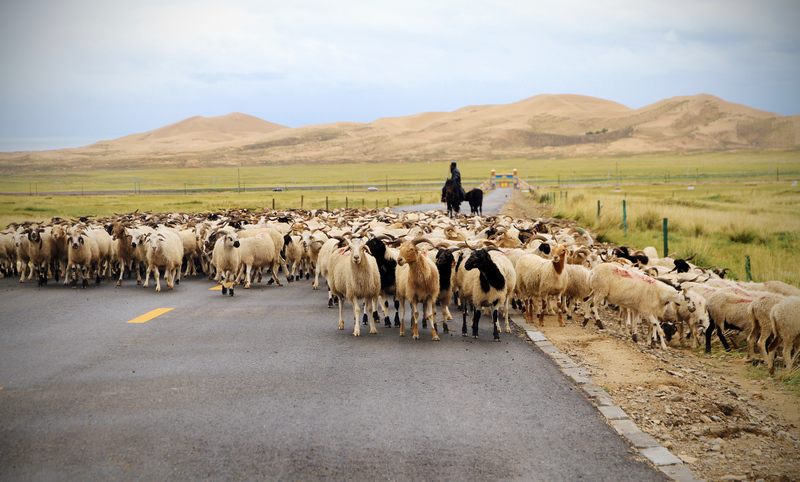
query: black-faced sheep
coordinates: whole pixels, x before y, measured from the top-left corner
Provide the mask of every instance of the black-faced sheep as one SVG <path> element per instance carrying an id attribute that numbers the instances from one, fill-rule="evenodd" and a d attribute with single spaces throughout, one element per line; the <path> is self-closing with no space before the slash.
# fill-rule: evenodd
<path id="1" fill-rule="evenodd" d="M 497 248 L 481 248 L 468 253 L 459 253 L 459 258 L 456 263 L 456 285 L 454 289 L 458 291 L 464 311 L 462 329 L 462 335 L 467 336 L 467 306 L 471 305 L 473 309 L 472 336 L 478 338 L 478 325 L 482 308 L 487 307 L 492 311 L 493 333 L 495 341 L 500 341 L 499 309 L 505 309 L 505 331 L 510 333 L 510 324 L 508 319 L 510 302 L 516 288 L 517 277 L 512 262 Z M 463 269 L 460 265 L 463 260 Z"/>

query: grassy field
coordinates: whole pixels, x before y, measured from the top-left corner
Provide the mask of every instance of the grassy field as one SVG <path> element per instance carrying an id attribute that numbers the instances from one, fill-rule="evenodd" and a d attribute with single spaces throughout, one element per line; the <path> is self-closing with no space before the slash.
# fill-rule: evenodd
<path id="1" fill-rule="evenodd" d="M 104 191 L 141 192 L 156 190 L 190 191 L 195 190 L 241 190 L 303 187 L 336 186 L 348 187 L 352 191 L 366 191 L 367 186 L 375 186 L 382 190 L 390 189 L 440 186 L 449 175 L 448 162 L 408 162 L 278 165 L 251 167 L 129 170 L 123 169 L 112 170 L 5 173 L 0 179 L 0 193 L 74 193 Z M 604 158 L 548 159 L 506 159 L 494 161 L 458 161 L 465 187 L 475 186 L 488 178 L 492 169 L 500 173 L 510 173 L 516 168 L 520 177 L 534 185 L 561 185 L 644 182 L 681 183 L 714 180 L 771 180 L 800 178 L 800 151 L 775 152 L 718 152 L 683 156 L 674 154 Z"/>
<path id="2" fill-rule="evenodd" d="M 663 256 L 663 219 L 667 218 L 669 252 L 683 258 L 696 254 L 694 262 L 706 266 L 729 267 L 736 279 L 746 279 L 746 256 L 750 258 L 752 280 L 780 280 L 800 287 L 800 187 L 792 186 L 792 182 L 765 182 L 710 183 L 694 184 L 691 191 L 687 185 L 661 184 L 622 185 L 618 190 L 613 187 L 592 187 L 564 190 L 542 190 L 536 193 L 537 201 L 546 202 L 548 193 L 555 199 L 553 210 L 555 216 L 575 220 L 581 225 L 597 231 L 604 240 L 641 249 L 653 245 Z M 625 203 L 627 230 L 623 228 L 623 199 Z M 598 200 L 601 205 L 598 218 Z"/>
<path id="3" fill-rule="evenodd" d="M 800 151 L 782 152 L 746 152 L 565 159 L 511 159 L 494 161 L 459 161 L 464 187 L 469 188 L 487 179 L 492 169 L 504 174 L 517 169 L 519 176 L 538 188 L 535 194 L 555 193 L 555 215 L 572 219 L 600 233 L 605 240 L 640 248 L 653 245 L 662 253 L 662 218 L 668 218 L 669 251 L 683 257 L 697 253 L 696 263 L 731 268 L 736 278 L 745 279 L 745 257 L 750 256 L 752 277 L 756 280 L 777 279 L 800 286 L 800 189 L 791 183 L 800 177 Z M 99 216 L 135 211 L 179 211 L 192 212 L 230 208 L 325 208 L 326 195 L 330 209 L 346 206 L 371 208 L 438 201 L 438 189 L 448 175 L 448 162 L 283 165 L 241 168 L 79 171 L 10 174 L 0 178 L 0 192 L 17 194 L 0 194 L 0 226 L 27 220 L 43 221 L 55 216 L 70 218 L 90 214 Z M 623 231 L 622 200 L 626 201 L 628 235 Z M 119 191 L 100 195 L 65 195 L 84 191 Z M 287 189 L 277 194 L 270 190 L 277 186 Z M 601 216 L 597 218 L 597 201 L 601 202 Z M 367 186 L 376 186 L 379 191 L 367 191 Z"/>

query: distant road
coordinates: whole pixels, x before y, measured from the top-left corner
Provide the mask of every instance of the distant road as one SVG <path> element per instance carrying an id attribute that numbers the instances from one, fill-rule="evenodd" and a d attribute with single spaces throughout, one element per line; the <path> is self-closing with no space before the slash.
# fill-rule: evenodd
<path id="1" fill-rule="evenodd" d="M 514 188 L 499 188 L 484 194 L 482 211 L 484 215 L 495 215 L 500 214 L 503 206 L 511 197 Z M 392 211 L 397 213 L 404 212 L 412 212 L 436 210 L 441 210 L 446 212 L 446 203 L 436 203 L 434 204 L 423 204 L 393 207 Z M 470 214 L 470 209 L 469 204 L 465 200 L 460 207 L 461 214 Z"/>

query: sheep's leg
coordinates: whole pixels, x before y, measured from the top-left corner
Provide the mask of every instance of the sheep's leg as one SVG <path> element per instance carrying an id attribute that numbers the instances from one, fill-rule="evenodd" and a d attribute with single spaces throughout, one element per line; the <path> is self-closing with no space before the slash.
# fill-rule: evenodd
<path id="1" fill-rule="evenodd" d="M 755 350 L 755 345 L 758 338 L 760 334 L 760 327 L 757 321 L 753 324 L 753 328 L 747 336 L 747 340 L 749 361 L 753 363 L 757 362 L 756 361 Z"/>
<path id="2" fill-rule="evenodd" d="M 339 331 L 344 329 L 343 314 L 343 308 L 344 302 L 342 299 L 339 303 L 339 316 L 338 327 Z M 334 295 L 332 296 L 336 296 L 338 295 Z"/>
<path id="3" fill-rule="evenodd" d="M 479 330 L 479 322 L 481 315 L 481 308 L 477 306 L 474 310 L 472 326 L 472 334 L 473 338 L 477 339 Z"/>
<path id="4" fill-rule="evenodd" d="M 142 286 L 146 288 L 147 287 L 149 286 L 149 279 L 151 272 L 151 266 L 148 264 L 146 271 L 144 282 Z"/>
<path id="5" fill-rule="evenodd" d="M 360 329 L 359 320 L 361 312 L 360 304 L 358 298 L 352 297 L 347 299 L 349 300 L 353 306 L 354 312 L 354 328 L 353 335 L 357 337 L 360 336 Z M 340 308 L 342 304 L 343 306 L 343 301 L 340 300 Z"/>
<path id="6" fill-rule="evenodd" d="M 244 276 L 244 285 L 243 287 L 248 290 L 251 286 L 252 274 L 253 266 L 251 265 L 245 265 Z"/>
<path id="7" fill-rule="evenodd" d="M 768 352 L 767 349 L 766 344 L 770 335 L 766 330 L 761 330 L 759 338 L 757 341 L 757 345 L 766 366 L 770 374 L 774 374 L 774 352 Z"/>
<path id="8" fill-rule="evenodd" d="M 124 275 L 125 269 L 125 262 L 123 261 L 119 261 L 119 268 L 120 272 L 119 277 L 117 282 L 117 286 L 121 286 L 122 284 L 122 280 Z"/>
<path id="9" fill-rule="evenodd" d="M 158 266 L 154 266 L 154 275 L 156 286 L 156 292 L 160 292 L 161 291 L 160 278 L 160 270 Z"/>
<path id="10" fill-rule="evenodd" d="M 373 315 L 370 321 L 370 334 L 377 334 L 378 332 L 375 324 L 380 322 L 380 317 L 377 312 L 377 308 L 376 304 L 378 303 L 378 298 L 373 298 L 370 300 L 365 302 L 365 314 L 367 310 L 367 303 L 370 303 L 370 308 L 373 314 Z"/>
<path id="11" fill-rule="evenodd" d="M 416 340 L 419 339 L 419 329 L 418 325 L 419 319 L 419 313 L 417 303 L 412 303 L 412 320 L 411 324 L 412 330 L 412 338 Z"/>
<path id="12" fill-rule="evenodd" d="M 509 318 L 509 312 L 510 302 L 508 297 L 506 298 L 505 307 L 505 326 L 504 328 L 506 333 L 511 333 L 511 330 Z"/>
<path id="13" fill-rule="evenodd" d="M 492 313 L 493 319 L 493 333 L 494 341 L 499 342 L 500 340 L 500 336 L 499 313 L 497 309 L 494 309 Z"/>
<path id="14" fill-rule="evenodd" d="M 165 273 L 165 278 L 167 283 L 167 287 L 170 291 L 174 288 L 176 273 L 179 277 L 180 273 L 180 266 L 176 267 L 178 268 L 173 267 L 168 273 Z"/>
<path id="15" fill-rule="evenodd" d="M 396 327 L 401 325 L 401 320 L 398 313 L 399 313 L 399 305 L 401 302 L 395 297 L 394 301 L 395 313 L 394 326 Z"/>
<path id="16" fill-rule="evenodd" d="M 650 313 L 649 319 L 652 326 L 655 330 L 657 335 L 660 340 L 661 348 L 665 351 L 667 348 L 665 341 L 665 335 L 663 330 L 655 317 Z M 654 337 L 655 339 L 655 334 Z"/>
<path id="17" fill-rule="evenodd" d="M 425 304 L 424 315 L 425 317 L 433 315 L 431 319 L 431 325 L 432 341 L 438 341 L 440 340 L 439 336 L 437 332 L 435 312 L 434 313 L 435 300 L 430 300 Z"/>
<path id="18" fill-rule="evenodd" d="M 561 296 L 558 296 L 556 300 L 558 317 L 559 326 L 564 328 L 565 324 L 563 318 L 563 314 L 564 302 Z"/>
<path id="19" fill-rule="evenodd" d="M 399 328 L 400 328 L 399 332 L 400 336 L 405 336 L 405 322 L 404 324 L 405 316 L 405 300 L 400 300 L 401 315 L 400 320 Z"/>
<path id="20" fill-rule="evenodd" d="M 272 263 L 272 278 L 278 286 L 282 286 L 282 284 L 278 278 L 278 271 L 279 265 L 277 261 L 276 261 Z M 285 263 L 283 266 L 284 268 L 284 273 L 286 273 Z"/>
<path id="21" fill-rule="evenodd" d="M 450 312 L 449 307 L 446 303 L 443 310 L 444 312 L 443 314 L 442 333 L 449 333 L 450 331 L 448 327 L 447 321 L 449 320 L 453 320 L 453 318 Z"/>
<path id="22" fill-rule="evenodd" d="M 544 318 L 547 302 L 547 297 L 546 297 L 542 299 L 541 300 L 541 311 L 540 311 L 538 316 L 539 324 L 540 327 L 544 325 Z M 537 305 L 538 307 L 538 302 Z"/>
<path id="23" fill-rule="evenodd" d="M 463 313 L 462 335 L 462 336 L 466 337 L 468 333 L 467 330 L 467 323 L 468 311 L 465 303 Z"/>
<path id="24" fill-rule="evenodd" d="M 319 270 L 315 270 L 315 275 L 312 287 L 313 290 L 317 290 L 319 285 Z"/>

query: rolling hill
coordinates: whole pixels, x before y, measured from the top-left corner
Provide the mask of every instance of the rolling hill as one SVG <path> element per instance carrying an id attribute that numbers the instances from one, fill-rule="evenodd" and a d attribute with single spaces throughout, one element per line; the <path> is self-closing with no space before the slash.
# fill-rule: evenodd
<path id="1" fill-rule="evenodd" d="M 397 161 L 595 156 L 663 152 L 679 152 L 742 149 L 794 149 L 800 147 L 800 116 L 787 117 L 728 102 L 710 95 L 701 94 L 667 99 L 635 110 L 611 101 L 580 95 L 539 95 L 510 104 L 470 106 L 451 112 L 431 112 L 402 117 L 381 118 L 369 123 L 338 123 L 290 128 L 238 113 L 212 118 L 194 117 L 151 131 L 93 144 L 82 148 L 20 153 L 0 153 L 0 170 L 5 171 L 93 168 L 180 167 L 290 163 Z"/>

